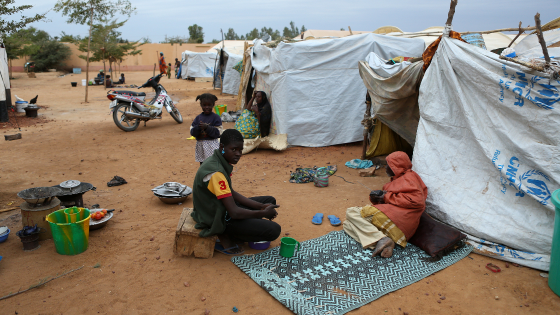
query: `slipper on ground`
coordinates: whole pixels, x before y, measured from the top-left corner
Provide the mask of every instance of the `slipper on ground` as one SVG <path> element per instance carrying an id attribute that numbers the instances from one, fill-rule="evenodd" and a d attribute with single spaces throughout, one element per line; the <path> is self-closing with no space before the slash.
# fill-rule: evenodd
<path id="1" fill-rule="evenodd" d="M 316 225 L 321 225 L 323 220 L 323 213 L 317 213 L 313 216 L 312 221 L 312 223 Z"/>
<path id="2" fill-rule="evenodd" d="M 339 218 L 333 215 L 329 215 L 328 218 L 330 222 L 331 225 L 333 226 L 337 226 L 341 225 L 341 222 Z"/>
<path id="3" fill-rule="evenodd" d="M 237 245 L 227 248 L 224 248 L 222 244 L 218 243 L 216 243 L 215 246 L 215 251 L 217 251 L 223 254 L 233 256 L 240 255 L 244 253 L 244 250 Z M 235 253 L 230 251 L 234 249 L 239 249 L 242 251 Z"/>

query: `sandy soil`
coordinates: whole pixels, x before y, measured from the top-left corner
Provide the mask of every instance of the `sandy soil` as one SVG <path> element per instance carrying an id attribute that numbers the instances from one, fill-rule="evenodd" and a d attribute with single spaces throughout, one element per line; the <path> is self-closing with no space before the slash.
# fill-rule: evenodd
<path id="1" fill-rule="evenodd" d="M 194 159 L 194 141 L 186 140 L 191 122 L 201 111 L 194 97 L 204 92 L 217 92 L 220 104 L 234 104 L 236 97 L 219 95 L 219 91 L 212 91 L 211 84 L 163 78 L 162 83 L 177 102 L 186 123 L 178 124 L 166 113 L 161 121 L 148 122 L 147 127 L 140 126 L 135 132 L 126 133 L 114 126 L 103 87 L 90 87 L 90 103 L 84 103 L 84 88 L 71 88 L 70 81 L 81 82 L 85 74 L 60 77 L 53 73 L 40 73 L 35 80 L 18 73 L 11 92 L 27 100 L 39 94 L 38 104 L 49 108 L 39 112 L 47 122 L 22 128 L 23 140 L 0 142 L 0 209 L 10 208 L 9 203 L 21 204 L 16 192 L 30 187 L 55 185 L 70 178 L 92 183 L 98 189 L 83 195 L 86 206 L 98 203 L 107 208 L 117 208 L 115 216 L 104 229 L 90 232 L 90 248 L 78 256 L 57 255 L 52 239 L 42 242 L 40 249 L 25 253 L 15 233 L 21 226 L 19 210 L 0 213 L 0 225 L 8 225 L 13 232 L 6 243 L 0 244 L 0 296 L 25 289 L 41 280 L 81 266 L 86 267 L 40 287 L 0 302 L 0 314 L 165 314 L 204 314 L 206 308 L 212 314 L 227 314 L 235 306 L 244 314 L 290 314 L 289 310 L 269 295 L 229 261 L 229 257 L 218 253 L 210 260 L 174 256 L 172 249 L 176 225 L 183 207 L 192 207 L 192 198 L 182 205 L 164 205 L 149 191 L 153 187 L 168 181 L 178 181 L 191 186 L 198 164 Z M 421 281 L 383 297 L 350 314 L 525 314 L 558 314 L 560 299 L 547 287 L 547 279 L 540 276 L 538 271 L 527 268 L 505 267 L 504 262 L 473 254 L 460 262 Z M 292 184 L 288 182 L 290 172 L 299 166 L 339 165 L 337 174 L 352 182 L 359 181 L 372 189 L 378 189 L 389 180 L 384 174 L 373 178 L 361 178 L 356 171 L 345 167 L 344 162 L 360 156 L 360 143 L 320 148 L 290 148 L 284 152 L 262 150 L 245 155 L 236 167 L 233 179 L 235 189 L 246 196 L 274 195 L 281 206 L 277 220 L 285 233 L 301 241 L 317 237 L 338 229 L 326 224 L 315 226 L 310 221 L 314 213 L 336 214 L 343 219 L 346 207 L 367 205 L 369 191 L 360 185 L 347 183 L 338 177 L 331 177 L 329 188 L 318 189 L 311 184 Z M 151 72 L 126 73 L 129 83 L 141 84 L 151 76 Z M 110 188 L 105 185 L 115 175 L 123 176 L 130 184 Z M 493 274 L 484 267 L 489 262 L 502 266 L 502 273 Z M 7 127 L 1 130 L 6 134 L 16 133 L 17 129 Z M 247 253 L 257 252 L 246 248 Z"/>

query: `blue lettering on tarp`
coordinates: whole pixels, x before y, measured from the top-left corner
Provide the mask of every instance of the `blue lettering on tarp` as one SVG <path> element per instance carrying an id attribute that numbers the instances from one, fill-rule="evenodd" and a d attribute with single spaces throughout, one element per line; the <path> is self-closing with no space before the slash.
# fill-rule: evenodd
<path id="1" fill-rule="evenodd" d="M 506 171 L 505 177 L 500 175 L 501 192 L 505 194 L 508 186 L 514 187 L 517 191 L 515 195 L 518 197 L 523 197 L 527 194 L 533 196 L 540 204 L 547 205 L 551 197 L 551 193 L 548 187 L 548 183 L 550 183 L 550 178 L 542 172 L 538 170 L 529 170 L 518 176 L 519 169 L 521 168 L 520 159 L 513 155 L 509 160 Z M 498 159 L 501 152 L 496 150 L 492 159 L 492 162 L 501 173 L 505 166 L 501 164 L 498 164 Z"/>
<path id="2" fill-rule="evenodd" d="M 510 79 L 515 82 L 513 90 L 515 102 L 512 104 L 521 108 L 524 104 L 524 99 L 528 100 L 540 108 L 548 110 L 550 109 L 554 109 L 554 105 L 560 101 L 560 92 L 557 86 L 538 82 L 546 80 L 546 78 L 539 76 L 532 76 L 522 72 L 516 72 L 512 74 L 509 74 L 505 65 L 502 65 L 502 69 L 504 74 L 503 78 L 499 78 L 500 94 L 499 101 L 503 103 L 505 97 L 504 92 L 504 84 L 506 90 L 509 90 L 511 82 L 506 79 Z"/>

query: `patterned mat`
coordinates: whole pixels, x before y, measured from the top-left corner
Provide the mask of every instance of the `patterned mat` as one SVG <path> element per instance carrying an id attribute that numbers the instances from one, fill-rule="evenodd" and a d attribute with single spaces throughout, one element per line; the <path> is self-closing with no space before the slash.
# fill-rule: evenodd
<path id="1" fill-rule="evenodd" d="M 371 257 L 372 251 L 362 249 L 361 245 L 342 231 L 335 231 L 321 237 L 302 242 L 300 251 L 292 259 L 279 256 L 279 246 L 258 254 L 233 257 L 232 262 L 275 298 L 296 314 L 343 314 L 371 302 L 388 293 L 407 286 L 451 265 L 468 255 L 473 249 L 469 244 L 455 251 L 436 262 L 428 262 L 423 259 L 429 257 L 425 252 L 410 243 L 404 248 L 395 248 L 392 258 Z"/>

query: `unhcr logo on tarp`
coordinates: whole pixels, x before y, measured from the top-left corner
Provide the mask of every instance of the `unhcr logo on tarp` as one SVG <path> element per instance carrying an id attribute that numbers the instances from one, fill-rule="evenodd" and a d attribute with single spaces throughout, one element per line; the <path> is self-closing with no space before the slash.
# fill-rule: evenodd
<path id="1" fill-rule="evenodd" d="M 557 87 L 553 85 L 543 83 L 546 82 L 550 83 L 550 79 L 539 76 L 533 76 L 522 72 L 508 73 L 505 64 L 502 65 L 503 77 L 499 80 L 500 92 L 499 101 L 503 103 L 506 97 L 505 92 L 511 90 L 514 95 L 514 99 L 509 102 L 510 104 L 513 100 L 513 105 L 521 107 L 525 105 L 525 100 L 527 100 L 539 107 L 545 109 L 554 109 L 553 105 L 560 101 L 560 93 Z M 559 83 L 560 81 L 554 80 Z"/>
<path id="2" fill-rule="evenodd" d="M 501 192 L 505 194 L 508 186 L 514 187 L 517 191 L 515 195 L 519 197 L 523 197 L 527 194 L 532 195 L 540 204 L 547 205 L 551 197 L 551 193 L 546 183 L 550 183 L 550 178 L 542 172 L 536 169 L 528 170 L 522 173 L 518 171 L 521 167 L 519 158 L 513 156 L 507 161 L 507 165 L 499 164 L 499 159 L 500 151 L 496 150 L 493 157 L 492 162 L 499 171 L 503 174 L 505 168 L 505 175 L 500 175 L 500 182 L 502 186 Z"/>

